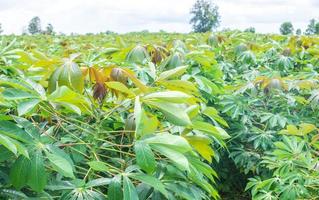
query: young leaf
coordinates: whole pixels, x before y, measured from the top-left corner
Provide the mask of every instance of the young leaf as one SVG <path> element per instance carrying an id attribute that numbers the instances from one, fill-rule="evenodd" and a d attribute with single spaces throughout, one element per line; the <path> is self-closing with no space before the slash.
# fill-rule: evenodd
<path id="1" fill-rule="evenodd" d="M 198 153 L 210 163 L 212 162 L 212 157 L 214 154 L 214 152 L 210 145 L 210 141 L 211 142 L 209 138 L 201 136 L 197 136 L 195 135 L 193 136 L 185 136 L 185 137 L 192 146 L 196 149 Z"/>
<path id="2" fill-rule="evenodd" d="M 303 123 L 298 126 L 300 126 L 300 130 L 303 135 L 305 135 L 317 129 L 317 127 L 315 125 L 307 123 Z"/>

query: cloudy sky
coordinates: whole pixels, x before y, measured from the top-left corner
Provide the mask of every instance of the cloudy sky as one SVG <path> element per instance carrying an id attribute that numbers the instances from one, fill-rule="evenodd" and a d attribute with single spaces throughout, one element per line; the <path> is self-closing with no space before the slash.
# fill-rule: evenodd
<path id="1" fill-rule="evenodd" d="M 99 32 L 110 30 L 122 33 L 126 32 L 144 30 L 157 31 L 161 29 L 171 32 L 187 32 L 191 31 L 191 27 L 188 23 L 190 18 L 189 11 L 196 0 L 0 0 L 0 22 L 6 33 L 21 33 L 33 16 L 40 16 L 44 27 L 47 23 L 52 23 L 57 32 L 69 33 L 74 32 L 78 33 Z M 218 5 L 222 23 L 220 29 L 225 28 L 234 28 L 243 29 L 252 26 L 256 28 L 258 32 L 277 32 L 281 23 L 285 21 L 292 21 L 295 27 L 305 29 L 308 23 L 311 18 L 319 18 L 319 0 L 212 0 Z"/>

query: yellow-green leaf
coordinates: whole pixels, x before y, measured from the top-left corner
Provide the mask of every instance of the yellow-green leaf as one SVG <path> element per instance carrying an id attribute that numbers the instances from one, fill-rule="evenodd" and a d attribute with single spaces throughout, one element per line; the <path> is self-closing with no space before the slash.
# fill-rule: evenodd
<path id="1" fill-rule="evenodd" d="M 130 96 L 135 96 L 135 95 L 130 89 L 126 87 L 123 83 L 115 81 L 109 81 L 111 82 L 107 82 L 105 83 L 107 87 L 112 89 L 115 90 L 120 91 L 118 92 L 124 93 Z"/>
<path id="2" fill-rule="evenodd" d="M 212 156 L 214 156 L 214 152 L 210 145 L 210 141 L 211 142 L 209 138 L 203 136 L 199 136 L 196 135 L 192 136 L 185 136 L 185 137 L 194 149 L 205 159 L 210 163 L 212 162 Z"/>

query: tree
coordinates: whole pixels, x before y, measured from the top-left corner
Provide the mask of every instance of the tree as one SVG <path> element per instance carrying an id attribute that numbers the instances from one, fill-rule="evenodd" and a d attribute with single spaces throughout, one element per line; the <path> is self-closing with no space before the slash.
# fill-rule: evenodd
<path id="1" fill-rule="evenodd" d="M 246 32 L 248 32 L 255 33 L 256 31 L 254 27 L 248 27 L 250 28 L 246 28 L 245 31 Z"/>
<path id="2" fill-rule="evenodd" d="M 52 24 L 50 23 L 49 23 L 46 28 L 45 34 L 51 35 L 54 34 L 54 29 Z"/>
<path id="3" fill-rule="evenodd" d="M 317 22 L 315 26 L 315 34 L 319 34 L 319 22 Z"/>
<path id="4" fill-rule="evenodd" d="M 306 35 L 309 35 L 314 34 L 315 30 L 316 19 L 315 21 L 315 19 L 311 19 L 309 23 L 305 32 Z"/>
<path id="5" fill-rule="evenodd" d="M 284 35 L 293 34 L 294 29 L 292 23 L 290 22 L 285 22 L 281 24 L 280 29 L 280 33 Z"/>
<path id="6" fill-rule="evenodd" d="M 205 32 L 210 31 L 218 27 L 220 23 L 220 18 L 218 10 L 218 6 L 214 5 L 211 1 L 205 0 L 197 0 L 190 12 L 192 16 L 193 15 L 190 21 L 190 24 L 192 24 L 194 32 Z"/>
<path id="7" fill-rule="evenodd" d="M 302 32 L 300 28 L 299 27 L 296 31 L 296 35 L 301 35 Z"/>
<path id="8" fill-rule="evenodd" d="M 37 17 L 33 17 L 30 21 L 28 26 L 28 30 L 30 34 L 36 34 L 41 33 L 41 22 L 40 18 L 36 16 Z"/>
<path id="9" fill-rule="evenodd" d="M 3 32 L 2 25 L 0 22 L 0 34 Z"/>

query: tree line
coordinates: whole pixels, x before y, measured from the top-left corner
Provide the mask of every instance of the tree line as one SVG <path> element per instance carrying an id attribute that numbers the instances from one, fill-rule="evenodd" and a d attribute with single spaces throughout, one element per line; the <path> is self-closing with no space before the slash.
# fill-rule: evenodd
<path id="1" fill-rule="evenodd" d="M 50 23 L 49 22 L 45 28 L 46 29 L 42 29 L 41 23 L 41 19 L 37 16 L 35 17 L 34 17 L 30 20 L 26 30 L 23 31 L 23 34 L 27 34 L 28 33 L 33 35 L 36 34 L 46 34 L 50 35 L 55 34 L 53 25 Z M 3 31 L 2 25 L 0 22 L 0 35 Z"/>
<path id="2" fill-rule="evenodd" d="M 308 25 L 306 30 L 305 30 L 304 34 L 307 35 L 319 34 L 319 21 L 314 20 L 316 19 L 311 19 Z M 280 29 L 280 33 L 284 35 L 294 34 L 294 28 L 292 23 L 290 22 L 285 22 L 281 24 Z M 296 35 L 300 35 L 302 34 L 302 30 L 299 28 L 295 31 Z"/>
<path id="3" fill-rule="evenodd" d="M 194 33 L 195 32 L 206 32 L 214 30 L 218 28 L 220 24 L 220 18 L 221 18 L 218 11 L 218 6 L 212 3 L 212 1 L 208 0 L 197 0 L 193 6 L 193 7 L 190 12 L 192 16 L 191 21 L 190 19 L 190 24 L 192 24 Z M 319 21 L 314 20 L 316 19 L 311 19 L 304 33 L 304 34 L 308 35 L 319 34 Z M 294 34 L 294 28 L 292 23 L 290 22 L 285 22 L 283 23 L 282 23 L 279 30 L 281 34 L 285 35 Z M 256 31 L 254 27 L 250 27 L 246 29 L 245 28 L 245 32 L 251 32 L 255 33 Z M 298 35 L 302 35 L 302 30 L 298 28 L 295 33 Z"/>

